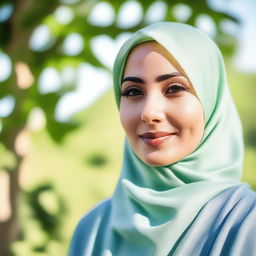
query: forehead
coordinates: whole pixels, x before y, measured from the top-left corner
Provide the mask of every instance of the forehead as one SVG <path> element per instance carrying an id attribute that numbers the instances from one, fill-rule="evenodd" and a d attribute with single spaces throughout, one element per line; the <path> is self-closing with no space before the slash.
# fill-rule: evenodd
<path id="1" fill-rule="evenodd" d="M 146 70 L 151 70 L 157 73 L 157 71 L 162 72 L 178 71 L 183 74 L 182 70 L 177 62 L 169 52 L 157 42 L 148 42 L 137 45 L 133 48 L 129 54 L 124 68 L 124 75 L 131 72 L 142 72 Z"/>

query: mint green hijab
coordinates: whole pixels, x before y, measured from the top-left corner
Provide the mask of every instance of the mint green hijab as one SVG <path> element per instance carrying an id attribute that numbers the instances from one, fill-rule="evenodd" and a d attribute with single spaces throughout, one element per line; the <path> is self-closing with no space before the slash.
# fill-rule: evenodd
<path id="1" fill-rule="evenodd" d="M 218 241 L 217 245 L 223 244 L 226 238 L 226 232 L 221 233 L 224 239 L 217 240 L 211 237 L 216 220 L 220 220 L 219 212 L 215 209 L 223 210 L 218 199 L 223 191 L 228 199 L 233 192 L 228 188 L 235 187 L 240 187 L 240 179 L 243 161 L 243 152 L 242 131 L 239 118 L 228 88 L 225 69 L 221 53 L 211 39 L 192 26 L 176 23 L 164 22 L 151 25 L 133 34 L 129 40 L 124 43 L 116 58 L 113 71 L 115 96 L 118 107 L 120 103 L 120 87 L 127 56 L 135 46 L 141 43 L 154 40 L 164 47 L 176 60 L 185 72 L 195 90 L 204 110 L 205 120 L 205 128 L 203 138 L 194 152 L 177 162 L 166 166 L 156 167 L 145 164 L 134 152 L 126 138 L 125 142 L 123 162 L 120 177 L 112 198 L 100 204 L 82 219 L 77 228 L 70 249 L 70 256 L 112 256 L 159 256 L 174 255 L 187 256 L 200 254 L 193 254 L 197 249 L 191 249 L 193 247 L 198 248 L 202 252 L 201 248 L 209 245 L 202 240 L 208 237 L 211 242 Z M 236 202 L 232 199 L 228 205 L 231 209 Z M 211 205 L 211 210 L 207 211 L 209 203 L 214 201 L 218 203 Z M 197 230 L 195 237 L 191 237 L 191 230 Z M 201 217 L 202 209 L 206 209 L 206 214 Z M 226 205 L 227 201 L 223 199 L 221 204 Z M 212 216 L 212 221 L 207 221 L 208 216 Z M 235 248 L 240 246 L 239 238 Z M 228 211 L 224 210 L 223 219 Z M 216 251 L 212 255 L 221 255 Z M 244 208 L 239 212 L 244 212 Z"/>
<path id="2" fill-rule="evenodd" d="M 151 25 L 135 33 L 121 48 L 115 60 L 113 72 L 115 96 L 118 107 L 120 103 L 120 87 L 127 56 L 136 45 L 153 40 L 159 43 L 173 56 L 183 69 L 193 86 L 203 107 L 205 118 L 205 131 L 202 141 L 195 151 L 180 161 L 167 166 L 155 167 L 145 164 L 133 151 L 127 139 L 125 143 L 125 150 L 123 164 L 120 178 L 112 199 L 112 209 L 111 228 L 119 237 L 120 245 L 117 253 L 114 246 L 116 239 L 110 238 L 113 255 L 144 255 L 146 247 L 149 255 L 167 255 L 171 250 L 176 242 L 204 205 L 217 194 L 230 187 L 238 184 L 240 179 L 243 161 L 243 152 L 242 131 L 239 118 L 228 88 L 226 74 L 222 56 L 215 43 L 199 30 L 191 26 L 178 23 L 164 22 Z"/>

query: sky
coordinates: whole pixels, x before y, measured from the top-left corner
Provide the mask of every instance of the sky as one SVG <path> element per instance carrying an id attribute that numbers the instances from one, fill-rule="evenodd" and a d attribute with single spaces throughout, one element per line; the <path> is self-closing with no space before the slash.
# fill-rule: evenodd
<path id="1" fill-rule="evenodd" d="M 39 81 L 39 92 L 44 93 L 53 92 L 59 89 L 63 83 L 76 83 L 76 89 L 64 95 L 58 103 L 56 111 L 56 118 L 60 121 L 65 121 L 75 113 L 84 109 L 89 106 L 111 87 L 112 81 L 110 72 L 97 68 L 83 62 L 78 68 L 67 67 L 59 72 L 52 67 L 47 68 L 41 75 Z M 234 62 L 238 69 L 244 72 L 256 72 L 256 1 L 252 0 L 210 0 L 209 2 L 215 9 L 229 12 L 235 15 L 242 21 L 239 27 L 229 22 L 224 23 L 223 25 L 229 33 L 236 35 L 238 39 L 238 47 L 234 56 Z M 92 49 L 97 58 L 111 71 L 113 62 L 118 50 L 124 41 L 129 37 L 130 33 L 124 33 L 117 37 L 115 41 L 106 35 L 96 37 L 92 43 Z M 128 28 L 134 26 L 139 22 L 142 12 L 141 6 L 135 1 L 128 1 L 122 7 L 118 15 L 117 20 L 118 25 L 123 28 Z M 91 23 L 96 25 L 105 26 L 112 23 L 114 18 L 114 12 L 107 3 L 100 2 L 92 11 L 88 18 Z M 40 25 L 34 33 L 30 41 L 30 47 L 36 51 L 44 51 L 54 43 L 49 30 L 46 25 Z M 83 41 L 80 35 L 76 33 L 71 33 L 65 40 L 62 49 L 65 54 L 72 56 L 79 54 L 83 49 Z M 150 23 L 160 21 L 164 15 L 165 4 L 159 0 L 148 12 L 145 19 Z M 8 78 L 12 70 L 11 63 L 8 57 L 0 50 L 0 83 Z M 55 11 L 54 16 L 59 23 L 67 25 L 73 18 L 73 14 L 71 9 L 65 6 L 61 6 Z M 206 15 L 201 15 L 196 25 L 211 36 L 215 34 L 215 28 L 213 22 Z M 0 117 L 8 116 L 11 112 L 14 106 L 15 102 L 11 95 L 10 95 L 0 101 Z M 189 16 L 191 11 L 182 4 L 178 4 L 175 8 L 175 16 L 182 22 L 186 20 Z M 0 22 L 10 10 L 4 12 L 0 8 Z M 43 111 L 34 111 L 38 116 Z M 39 121 L 38 117 L 34 119 Z"/>
<path id="2" fill-rule="evenodd" d="M 239 30 L 234 32 L 238 40 L 238 47 L 235 54 L 234 58 L 234 62 L 239 70 L 246 72 L 256 72 L 256 12 L 256 0 L 211 0 L 212 5 L 216 8 L 220 10 L 226 11 L 231 13 L 238 17 L 241 21 L 241 25 Z"/>

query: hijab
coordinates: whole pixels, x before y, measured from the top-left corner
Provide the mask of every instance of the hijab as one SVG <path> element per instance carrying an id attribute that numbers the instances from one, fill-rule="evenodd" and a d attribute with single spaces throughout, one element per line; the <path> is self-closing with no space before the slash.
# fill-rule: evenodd
<path id="1" fill-rule="evenodd" d="M 189 25 L 170 22 L 162 22 L 150 25 L 136 32 L 123 44 L 116 57 L 113 70 L 113 77 L 115 97 L 118 109 L 120 105 L 121 89 L 121 83 L 127 58 L 132 49 L 136 46 L 145 42 L 154 41 L 158 43 L 167 50 L 172 57 L 179 63 L 195 90 L 204 111 L 205 123 L 204 135 L 198 147 L 183 159 L 169 165 L 155 167 L 144 163 L 134 152 L 127 138 L 125 139 L 123 161 L 120 177 L 112 198 L 99 205 L 87 215 L 87 242 L 87 253 L 82 255 L 120 255 L 124 256 L 149 255 L 163 256 L 172 252 L 181 238 L 186 236 L 187 230 L 197 218 L 201 209 L 217 195 L 230 188 L 240 185 L 243 160 L 243 145 L 241 124 L 228 87 L 223 58 L 216 44 L 201 31 Z M 98 248 L 96 254 L 94 248 Z M 82 252 L 86 252 L 85 247 Z"/>

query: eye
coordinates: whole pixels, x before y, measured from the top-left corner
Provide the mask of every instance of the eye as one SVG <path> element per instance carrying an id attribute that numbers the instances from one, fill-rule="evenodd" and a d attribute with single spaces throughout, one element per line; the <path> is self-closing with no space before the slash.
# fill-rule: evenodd
<path id="1" fill-rule="evenodd" d="M 125 96 L 127 97 L 141 95 L 142 93 L 139 89 L 135 88 L 130 88 L 128 89 L 127 89 L 123 92 L 121 92 L 121 96 Z"/>
<path id="2" fill-rule="evenodd" d="M 181 84 L 174 84 L 170 86 L 169 86 L 166 91 L 166 93 L 170 93 L 174 94 L 172 93 L 177 93 L 181 91 L 186 91 L 187 89 L 188 88 Z"/>

